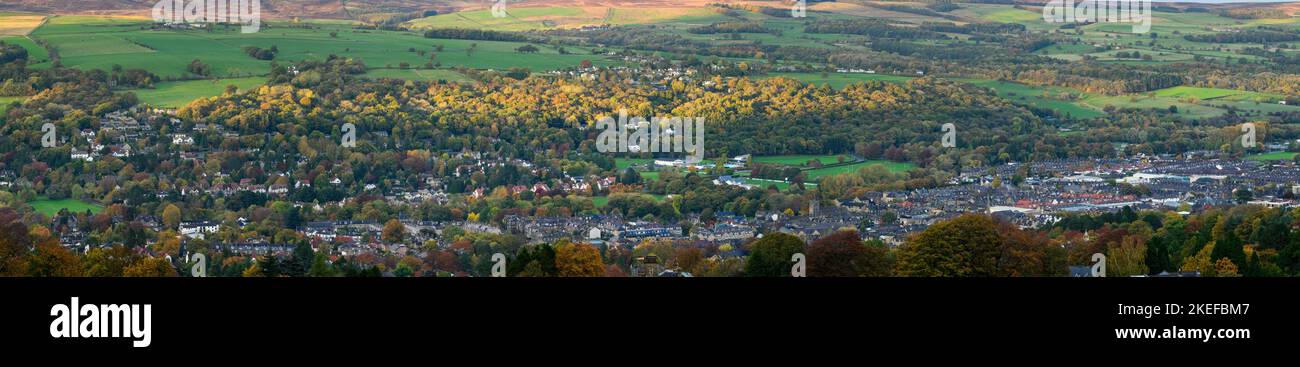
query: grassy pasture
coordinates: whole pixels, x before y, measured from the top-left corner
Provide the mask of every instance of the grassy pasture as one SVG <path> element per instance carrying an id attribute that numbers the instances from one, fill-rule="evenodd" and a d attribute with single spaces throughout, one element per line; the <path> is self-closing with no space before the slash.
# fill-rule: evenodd
<path id="1" fill-rule="evenodd" d="M 620 63 L 581 49 L 570 49 L 571 54 L 560 54 L 556 48 L 541 45 L 538 53 L 523 54 L 514 50 L 525 43 L 439 39 L 429 39 L 411 32 L 356 30 L 348 27 L 325 24 L 304 28 L 278 26 L 274 23 L 265 25 L 260 33 L 241 34 L 237 27 L 217 27 L 213 30 L 157 30 L 141 29 L 146 23 L 138 20 L 98 17 L 66 17 L 60 16 L 38 29 L 35 36 L 44 38 L 60 51 L 64 65 L 82 69 L 110 69 L 114 64 L 149 70 L 165 78 L 193 78 L 184 68 L 195 58 L 211 66 L 214 78 L 239 78 L 267 74 L 270 62 L 248 57 L 242 50 L 246 45 L 267 48 L 277 46 L 280 51 L 275 60 L 280 62 L 327 58 L 330 54 L 362 59 L 370 68 L 399 68 L 403 62 L 414 68 L 432 62 L 447 67 L 465 67 L 485 69 L 506 69 L 512 67 L 526 67 L 536 72 L 577 65 L 584 59 L 600 66 Z M 437 45 L 443 46 L 443 52 L 434 51 Z M 411 49 L 425 51 L 423 56 Z M 421 75 L 410 73 L 413 78 Z"/>
<path id="2" fill-rule="evenodd" d="M 628 8 L 597 6 L 572 6 L 538 7 L 511 6 L 506 9 L 507 16 L 499 18 L 494 17 L 489 9 L 442 14 L 406 22 L 410 26 L 416 28 L 458 28 L 485 29 L 501 31 L 520 31 L 565 28 L 576 28 L 584 26 L 650 24 L 677 21 L 702 21 L 721 20 L 721 16 L 704 8 L 666 7 L 632 7 Z"/>
<path id="3" fill-rule="evenodd" d="M 241 92 L 249 90 L 265 83 L 266 79 L 261 77 L 244 78 L 163 82 L 158 83 L 154 89 L 135 89 L 131 90 L 139 97 L 141 101 L 159 107 L 180 108 L 197 99 L 221 95 L 225 90 L 226 86 L 231 85 L 237 86 Z"/>
<path id="4" fill-rule="evenodd" d="M 1063 96 L 1067 94 L 1079 95 L 1083 94 L 1068 88 L 1058 87 L 1039 87 L 1010 82 L 981 79 L 958 79 L 964 82 L 991 89 L 1000 97 L 1018 104 L 1053 110 L 1070 115 L 1075 118 L 1091 118 L 1103 116 L 1103 112 L 1098 109 L 1085 106 L 1075 101 L 1068 100 Z"/>
<path id="5" fill-rule="evenodd" d="M 1239 101 L 1244 100 L 1254 101 L 1254 100 L 1275 102 L 1282 99 L 1283 96 L 1274 94 L 1228 89 L 1179 86 L 1158 90 L 1154 92 L 1156 96 L 1180 98 L 1189 97 L 1205 100 L 1218 100 L 1218 99 Z"/>
<path id="6" fill-rule="evenodd" d="M 49 56 L 48 51 L 34 42 L 26 36 L 0 36 L 0 41 L 10 44 L 16 44 L 26 49 L 28 53 L 28 64 L 31 65 L 49 61 Z"/>
<path id="7" fill-rule="evenodd" d="M 7 111 L 11 103 L 16 102 L 20 102 L 24 101 L 28 97 L 4 97 L 0 96 L 0 115 Z"/>

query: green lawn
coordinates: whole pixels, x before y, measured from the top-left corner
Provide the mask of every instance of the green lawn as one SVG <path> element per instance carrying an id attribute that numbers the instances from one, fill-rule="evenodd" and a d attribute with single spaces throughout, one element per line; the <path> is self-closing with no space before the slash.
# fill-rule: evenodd
<path id="1" fill-rule="evenodd" d="M 843 157 L 846 162 L 851 162 L 853 158 L 847 155 L 781 155 L 779 156 L 765 156 L 753 157 L 752 161 L 756 163 L 764 163 L 797 166 L 804 166 L 808 161 L 816 160 L 825 165 L 834 164 L 839 162 L 838 157 Z"/>
<path id="2" fill-rule="evenodd" d="M 92 213 L 97 213 L 103 209 L 102 206 L 95 204 L 72 199 L 53 200 L 47 199 L 39 198 L 28 203 L 35 210 L 49 216 L 55 215 L 62 209 L 67 209 L 71 212 L 84 212 L 89 209 Z"/>
<path id="3" fill-rule="evenodd" d="M 1251 155 L 1246 157 L 1247 160 L 1264 161 L 1292 160 L 1296 155 L 1300 153 L 1292 152 L 1274 152 L 1270 153 L 1266 153 Z"/>
<path id="4" fill-rule="evenodd" d="M 21 102 L 28 97 L 0 97 L 0 114 L 6 112 L 12 102 Z"/>
<path id="5" fill-rule="evenodd" d="M 633 158 L 615 158 L 616 168 L 621 172 L 625 170 L 632 165 L 637 164 L 653 165 L 653 159 Z"/>
<path id="6" fill-rule="evenodd" d="M 131 90 L 139 97 L 141 101 L 159 107 L 180 108 L 197 99 L 221 95 L 228 85 L 236 85 L 241 92 L 260 86 L 266 82 L 266 78 L 260 77 L 244 78 L 166 82 L 159 82 L 154 89 L 135 89 Z"/>
<path id="7" fill-rule="evenodd" d="M 806 181 L 818 181 L 821 177 L 856 172 L 862 168 L 874 165 L 882 165 L 892 172 L 904 172 L 915 168 L 915 165 L 911 163 L 905 163 L 877 160 L 868 160 L 847 165 L 814 169 L 806 171 Z"/>
<path id="8" fill-rule="evenodd" d="M 791 185 L 790 183 L 783 181 L 777 180 L 750 178 L 740 178 L 743 182 L 761 189 L 766 189 L 774 185 L 778 191 L 786 191 Z M 815 183 L 805 182 L 804 185 L 807 188 L 814 188 L 818 186 Z"/>

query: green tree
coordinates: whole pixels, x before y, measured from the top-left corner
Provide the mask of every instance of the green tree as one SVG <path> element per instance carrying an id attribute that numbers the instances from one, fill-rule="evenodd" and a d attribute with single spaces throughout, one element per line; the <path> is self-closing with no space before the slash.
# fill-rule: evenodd
<path id="1" fill-rule="evenodd" d="M 745 275 L 753 277 L 790 277 L 793 264 L 791 260 L 794 254 L 804 252 L 804 242 L 793 235 L 777 232 L 768 234 L 762 238 L 752 243 L 748 258 L 745 264 Z"/>
<path id="2" fill-rule="evenodd" d="M 1166 271 L 1177 271 L 1172 266 L 1167 245 L 1166 245 L 1162 236 L 1155 236 L 1150 239 L 1146 246 L 1146 252 L 1144 260 L 1148 269 L 1148 274 L 1156 274 Z"/>
<path id="3" fill-rule="evenodd" d="M 314 255 L 308 275 L 312 277 L 330 277 L 335 275 L 328 262 L 328 257 L 323 250 Z"/>
<path id="4" fill-rule="evenodd" d="M 1245 204 L 1253 199 L 1253 193 L 1247 188 L 1243 187 L 1234 191 L 1234 195 L 1235 201 L 1239 204 Z"/>

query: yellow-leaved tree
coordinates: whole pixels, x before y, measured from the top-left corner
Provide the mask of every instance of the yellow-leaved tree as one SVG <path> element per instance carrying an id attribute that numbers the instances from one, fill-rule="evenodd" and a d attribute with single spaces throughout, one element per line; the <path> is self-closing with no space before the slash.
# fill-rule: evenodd
<path id="1" fill-rule="evenodd" d="M 584 243 L 577 243 L 561 242 L 555 246 L 555 264 L 560 277 L 596 277 L 603 276 L 605 272 L 603 263 L 599 252 L 594 246 Z"/>

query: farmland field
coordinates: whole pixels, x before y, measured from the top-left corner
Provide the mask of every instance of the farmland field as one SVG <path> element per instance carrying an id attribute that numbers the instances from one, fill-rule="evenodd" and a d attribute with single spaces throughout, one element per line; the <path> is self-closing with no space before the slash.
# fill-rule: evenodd
<path id="1" fill-rule="evenodd" d="M 493 16 L 490 10 L 467 11 L 438 15 L 414 20 L 406 23 L 414 28 L 454 28 L 487 29 L 498 31 L 522 31 L 561 28 L 576 28 L 584 26 L 647 24 L 674 21 L 703 21 L 720 19 L 720 16 L 706 9 L 696 8 L 665 8 L 643 7 L 624 8 L 597 6 L 562 6 L 558 7 L 509 7 L 506 11 L 507 16 L 499 18 Z"/>
<path id="2" fill-rule="evenodd" d="M 1154 92 L 1156 96 L 1165 97 L 1173 97 L 1177 98 L 1190 97 L 1202 100 L 1219 99 L 1233 100 L 1268 101 L 1274 102 L 1283 98 L 1281 95 L 1245 91 L 1229 89 L 1192 87 L 1181 86 L 1158 90 Z"/>
<path id="3" fill-rule="evenodd" d="M 1038 108 L 1055 110 L 1075 118 L 1092 118 L 1105 115 L 1098 109 L 1085 106 L 1064 96 L 1082 94 L 1067 88 L 1057 87 L 1036 87 L 1017 83 L 982 79 L 958 79 L 965 82 L 994 90 L 998 96 L 1017 104 L 1032 106 Z"/>
<path id="4" fill-rule="evenodd" d="M 35 64 L 49 61 L 49 56 L 48 51 L 34 42 L 26 36 L 0 36 L 0 41 L 9 44 L 15 44 L 27 49 L 29 64 Z"/>
<path id="5" fill-rule="evenodd" d="M 99 205 L 78 200 L 72 199 L 68 199 L 54 200 L 42 198 L 27 203 L 35 210 L 49 216 L 55 215 L 62 209 L 67 209 L 71 212 L 75 212 L 80 213 L 89 210 L 93 213 L 97 213 L 104 208 Z"/>
<path id="6" fill-rule="evenodd" d="M 1041 30 L 1049 30 L 1058 28 L 1061 25 L 1048 23 L 1042 21 L 1042 14 L 1038 8 L 1017 9 L 1010 6 L 1002 5 L 980 4 L 961 4 L 962 9 L 957 10 L 952 13 L 956 14 L 992 22 L 1007 23 L 1015 23 L 1024 24 L 1027 28 Z"/>
<path id="7" fill-rule="evenodd" d="M 231 85 L 237 86 L 241 92 L 262 85 L 266 80 L 260 77 L 250 77 L 246 78 L 201 80 L 170 82 L 159 82 L 154 89 L 137 89 L 131 90 L 145 103 L 160 107 L 176 108 L 185 106 L 190 102 L 197 99 L 221 95 L 225 90 L 226 86 Z"/>
<path id="8" fill-rule="evenodd" d="M 21 36 L 29 33 L 44 21 L 45 16 L 41 15 L 22 13 L 4 12 L 0 12 L 0 36 Z"/>
<path id="9" fill-rule="evenodd" d="M 274 61 L 284 62 L 313 59 L 320 60 L 332 55 L 358 58 L 372 68 L 399 68 L 405 64 L 412 68 L 432 64 L 443 67 L 466 67 L 484 69 L 505 69 L 522 66 L 536 72 L 574 66 L 587 59 L 596 65 L 620 64 L 584 49 L 570 48 L 568 54 L 561 54 L 557 48 L 538 44 L 539 52 L 526 54 L 515 50 L 525 43 L 469 40 L 430 39 L 411 32 L 360 30 L 341 25 L 319 24 L 306 28 L 299 24 L 268 23 L 260 33 L 242 35 L 236 27 L 218 27 L 214 30 L 149 30 L 146 22 L 138 19 L 84 16 L 56 16 L 36 31 L 33 36 L 49 41 L 61 54 L 63 64 L 80 69 L 111 69 L 113 65 L 123 65 L 148 70 L 164 78 L 194 78 L 185 67 L 195 59 L 211 66 L 213 78 L 237 78 L 266 75 L 271 61 L 254 59 L 243 52 L 245 46 L 280 49 Z M 49 67 L 46 62 L 34 66 Z"/>

